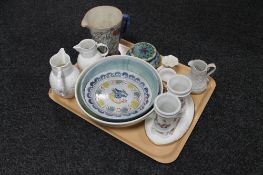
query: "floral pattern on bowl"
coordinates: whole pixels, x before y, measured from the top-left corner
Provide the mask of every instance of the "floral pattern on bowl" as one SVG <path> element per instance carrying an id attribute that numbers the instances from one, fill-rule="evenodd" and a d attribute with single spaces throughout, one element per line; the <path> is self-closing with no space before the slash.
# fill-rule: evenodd
<path id="1" fill-rule="evenodd" d="M 145 110 L 150 103 L 152 96 L 151 91 L 147 82 L 143 78 L 136 74 L 128 71 L 121 71 L 112 71 L 104 72 L 92 78 L 87 84 L 85 91 L 85 99 L 86 103 L 90 106 L 92 111 L 105 118 L 111 119 L 120 118 L 125 119 L 133 117 L 137 115 L 141 112 Z"/>

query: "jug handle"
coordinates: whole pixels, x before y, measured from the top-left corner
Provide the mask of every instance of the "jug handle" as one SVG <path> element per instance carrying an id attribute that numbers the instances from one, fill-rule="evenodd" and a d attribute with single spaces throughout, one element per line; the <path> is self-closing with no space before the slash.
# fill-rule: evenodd
<path id="1" fill-rule="evenodd" d="M 129 28 L 131 19 L 129 15 L 127 14 L 123 14 L 123 24 L 121 32 L 122 36 L 123 35 L 126 33 L 128 28 Z"/>
<path id="2" fill-rule="evenodd" d="M 105 53 L 101 53 L 101 56 L 106 57 L 104 56 L 108 55 L 109 50 L 107 45 L 106 45 L 102 43 L 98 43 L 97 46 L 98 47 L 106 47 L 106 49 Z"/>
<path id="3" fill-rule="evenodd" d="M 57 75 L 57 79 L 58 89 L 57 89 L 59 93 L 61 96 L 65 96 L 65 86 L 63 77 L 63 73 L 61 69 L 59 69 Z"/>
<path id="4" fill-rule="evenodd" d="M 213 63 L 209 64 L 207 66 L 207 76 L 211 75 L 216 69 L 216 65 Z"/>

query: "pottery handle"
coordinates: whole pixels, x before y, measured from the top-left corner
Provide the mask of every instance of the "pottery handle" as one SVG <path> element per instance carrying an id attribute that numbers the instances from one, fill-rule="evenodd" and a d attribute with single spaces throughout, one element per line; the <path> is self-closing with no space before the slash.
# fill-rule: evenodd
<path id="1" fill-rule="evenodd" d="M 216 69 L 216 65 L 213 63 L 209 64 L 207 66 L 207 76 L 211 75 Z"/>
<path id="2" fill-rule="evenodd" d="M 123 20 L 121 30 L 121 36 L 123 36 L 127 31 L 129 27 L 131 19 L 129 15 L 127 14 L 123 14 Z"/>
<path id="3" fill-rule="evenodd" d="M 102 43 L 98 43 L 97 46 L 98 47 L 105 47 L 106 49 L 107 50 L 103 53 L 100 54 L 104 57 L 108 54 L 109 51 L 108 46 Z"/>
<path id="4" fill-rule="evenodd" d="M 65 96 L 65 91 L 64 93 L 65 89 L 64 81 L 63 77 L 64 79 L 63 74 L 63 73 L 61 69 L 59 69 L 57 75 L 57 81 L 58 87 L 57 85 L 58 88 L 57 89 L 59 93 L 61 96 Z"/>

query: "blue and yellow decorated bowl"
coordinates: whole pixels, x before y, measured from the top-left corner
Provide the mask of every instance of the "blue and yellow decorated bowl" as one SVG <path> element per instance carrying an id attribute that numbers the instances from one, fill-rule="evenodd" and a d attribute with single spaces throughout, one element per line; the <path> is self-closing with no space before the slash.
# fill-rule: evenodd
<path id="1" fill-rule="evenodd" d="M 132 125 L 141 121 L 153 111 L 153 106 L 154 100 L 162 91 L 162 82 L 156 70 L 149 64 L 139 59 L 129 56 L 122 56 L 115 55 L 106 58 L 83 70 L 77 81 L 75 89 L 75 97 L 81 109 L 90 117 L 99 123 L 114 126 L 127 126 Z"/>

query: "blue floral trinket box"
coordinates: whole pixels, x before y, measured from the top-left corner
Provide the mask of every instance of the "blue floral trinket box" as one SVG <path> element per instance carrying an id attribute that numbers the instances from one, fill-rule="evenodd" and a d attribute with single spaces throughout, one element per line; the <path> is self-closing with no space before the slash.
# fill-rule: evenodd
<path id="1" fill-rule="evenodd" d="M 134 44 L 134 45 L 131 49 L 127 51 L 126 55 L 128 55 L 140 58 L 141 59 L 148 62 L 149 63 L 154 67 L 157 68 L 160 66 L 161 62 L 161 57 L 157 50 L 156 49 L 152 44 L 145 42 L 141 42 Z"/>

